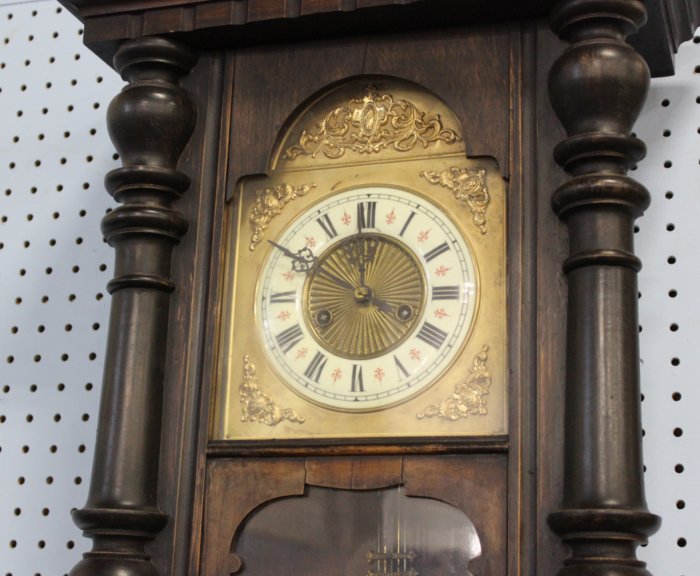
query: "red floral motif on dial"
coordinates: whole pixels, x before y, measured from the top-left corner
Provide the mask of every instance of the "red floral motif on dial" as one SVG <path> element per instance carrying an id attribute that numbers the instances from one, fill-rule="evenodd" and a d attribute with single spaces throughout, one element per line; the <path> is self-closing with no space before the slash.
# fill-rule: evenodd
<path id="1" fill-rule="evenodd" d="M 290 282 L 294 280 L 295 278 L 295 276 L 294 272 L 290 271 L 287 271 L 282 274 L 286 281 Z"/>
<path id="2" fill-rule="evenodd" d="M 421 360 L 421 352 L 415 348 L 411 348 L 409 352 L 409 356 L 414 360 L 419 361 Z"/>
<path id="3" fill-rule="evenodd" d="M 290 316 L 290 312 L 285 310 L 286 311 L 282 311 L 277 315 L 277 319 L 284 321 L 285 320 L 289 319 Z"/>
<path id="4" fill-rule="evenodd" d="M 351 221 L 352 223 L 352 218 L 350 214 L 348 214 L 344 209 L 343 215 L 341 218 L 342 223 L 346 226 L 350 225 Z"/>
<path id="5" fill-rule="evenodd" d="M 421 243 L 429 239 L 431 229 L 427 229 L 427 230 L 420 231 L 417 237 L 417 242 Z"/>
<path id="6" fill-rule="evenodd" d="M 435 275 L 438 276 L 445 276 L 448 271 L 451 270 L 451 267 L 447 267 L 443 265 L 442 265 L 435 269 Z"/>
<path id="7" fill-rule="evenodd" d="M 436 317 L 439 319 L 443 319 L 448 316 L 449 316 L 445 310 L 444 308 L 439 308 L 434 311 L 435 318 Z"/>
<path id="8" fill-rule="evenodd" d="M 296 359 L 301 359 L 305 358 L 308 352 L 308 348 L 304 347 L 299 349 L 296 352 Z"/>
<path id="9" fill-rule="evenodd" d="M 331 377 L 334 383 L 338 380 L 342 378 L 342 372 L 339 368 L 335 368 L 331 374 Z"/>
<path id="10" fill-rule="evenodd" d="M 383 369 L 379 367 L 374 369 L 374 379 L 377 380 L 381 383 L 385 375 L 385 373 Z"/>
<path id="11" fill-rule="evenodd" d="M 393 224 L 396 218 L 395 209 L 393 209 L 388 213 L 385 218 L 386 224 L 390 225 Z"/>

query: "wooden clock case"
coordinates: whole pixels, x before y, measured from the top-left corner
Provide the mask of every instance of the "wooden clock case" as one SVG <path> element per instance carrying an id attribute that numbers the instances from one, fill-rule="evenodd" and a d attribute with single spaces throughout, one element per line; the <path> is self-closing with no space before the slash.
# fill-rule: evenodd
<path id="1" fill-rule="evenodd" d="M 223 575 L 239 569 L 231 547 L 237 521 L 265 500 L 296 493 L 306 485 L 361 489 L 400 485 L 465 509 L 484 529 L 486 547 L 470 569 L 475 574 L 538 574 L 640 576 L 649 574 L 634 552 L 659 525 L 644 502 L 640 437 L 636 303 L 638 262 L 632 248 L 632 225 L 648 204 L 648 192 L 625 174 L 644 154 L 644 145 L 630 133 L 644 100 L 649 74 L 643 58 L 624 41 L 649 19 L 636 41 L 655 74 L 669 73 L 673 50 L 691 32 L 700 12 L 696 3 L 628 0 L 576 0 L 523 3 L 311 0 L 147 1 L 102 2 L 78 0 L 65 4 L 85 22 L 85 41 L 129 82 L 111 104 L 107 123 L 124 165 L 106 176 L 107 188 L 122 205 L 104 218 L 103 233 L 116 250 L 115 278 L 111 281 L 112 311 L 95 461 L 88 503 L 74 518 L 94 544 L 72 575 Z M 276 139 L 299 104 L 330 85 L 363 75 L 393 76 L 423 86 L 449 105 L 461 122 L 468 157 L 493 157 L 508 188 L 509 432 L 508 437 L 433 438 L 429 440 L 244 443 L 210 442 L 209 437 L 218 320 L 220 316 L 225 204 L 240 177 L 266 173 Z M 440 470 L 431 484 L 419 487 L 420 469 Z M 469 486 L 479 493 L 478 501 L 464 498 Z"/>

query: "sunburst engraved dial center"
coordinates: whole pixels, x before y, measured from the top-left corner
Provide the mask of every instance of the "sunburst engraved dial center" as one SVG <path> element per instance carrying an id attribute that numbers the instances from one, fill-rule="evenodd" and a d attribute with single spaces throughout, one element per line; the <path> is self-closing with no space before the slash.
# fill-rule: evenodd
<path id="1" fill-rule="evenodd" d="M 334 244 L 321 254 L 312 273 L 307 279 L 304 291 L 304 298 L 307 323 L 314 337 L 325 349 L 345 358 L 373 358 L 384 354 L 396 348 L 408 338 L 421 317 L 426 301 L 426 281 L 423 269 L 416 257 L 403 243 L 382 234 L 357 234 Z"/>

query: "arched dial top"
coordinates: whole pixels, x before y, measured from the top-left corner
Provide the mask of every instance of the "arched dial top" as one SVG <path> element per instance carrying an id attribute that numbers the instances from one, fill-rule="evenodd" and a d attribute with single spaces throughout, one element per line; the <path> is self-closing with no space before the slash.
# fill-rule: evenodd
<path id="1" fill-rule="evenodd" d="M 477 309 L 477 272 L 470 246 L 447 215 L 419 193 L 386 186 L 366 186 L 348 190 L 324 199 L 301 214 L 275 239 L 269 240 L 270 251 L 263 267 L 256 298 L 256 320 L 269 361 L 282 380 L 296 393 L 323 407 L 348 411 L 375 411 L 407 399 L 434 383 L 453 361 L 468 338 Z"/>

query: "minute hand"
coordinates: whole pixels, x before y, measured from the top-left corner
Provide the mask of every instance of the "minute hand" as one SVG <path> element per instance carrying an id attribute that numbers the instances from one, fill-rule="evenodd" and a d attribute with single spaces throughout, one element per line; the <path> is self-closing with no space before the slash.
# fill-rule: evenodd
<path id="1" fill-rule="evenodd" d="M 317 259 L 308 247 L 301 249 L 295 253 L 285 247 L 270 240 L 268 240 L 269 243 L 280 250 L 286 256 L 292 260 L 292 270 L 295 272 L 300 272 L 309 273 L 317 261 Z"/>

